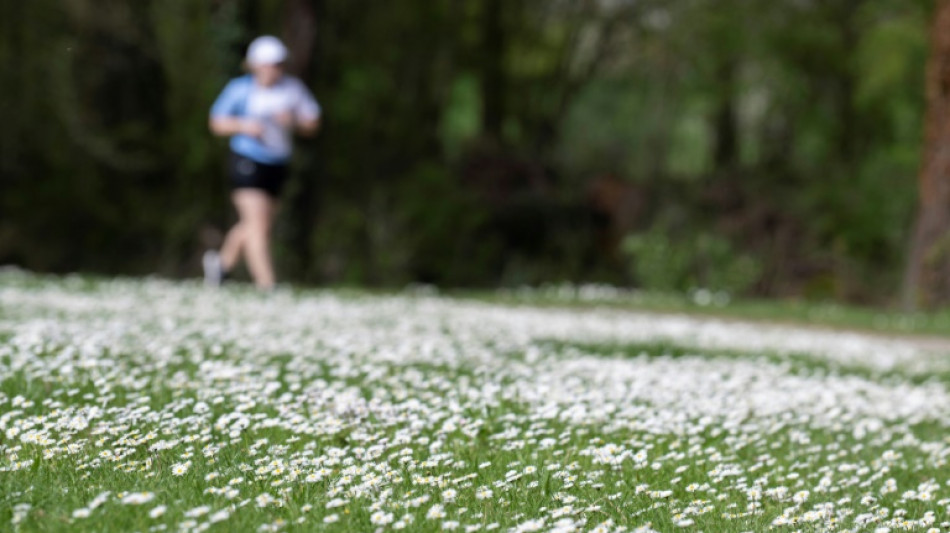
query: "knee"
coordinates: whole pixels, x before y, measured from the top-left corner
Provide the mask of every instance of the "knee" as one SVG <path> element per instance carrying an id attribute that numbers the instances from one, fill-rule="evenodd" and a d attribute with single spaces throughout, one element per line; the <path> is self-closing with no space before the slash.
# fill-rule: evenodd
<path id="1" fill-rule="evenodd" d="M 260 223 L 245 224 L 243 231 L 246 240 L 257 242 L 266 243 L 269 233 L 269 227 L 266 223 L 258 222 Z"/>

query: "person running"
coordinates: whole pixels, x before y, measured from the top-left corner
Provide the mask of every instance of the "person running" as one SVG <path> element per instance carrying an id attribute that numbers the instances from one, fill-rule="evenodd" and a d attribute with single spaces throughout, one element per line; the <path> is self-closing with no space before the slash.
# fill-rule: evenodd
<path id="1" fill-rule="evenodd" d="M 231 80 L 216 99 L 210 111 L 209 127 L 213 134 L 230 138 L 229 170 L 232 201 L 238 213 L 239 220 L 228 232 L 219 251 L 209 250 L 202 257 L 206 285 L 217 286 L 231 272 L 242 255 L 257 288 L 271 290 L 276 282 L 270 251 L 270 234 L 280 194 L 287 177 L 294 133 L 312 137 L 320 127 L 321 108 L 312 94 L 300 80 L 284 72 L 284 63 L 288 55 L 287 48 L 277 37 L 261 36 L 252 41 L 247 50 L 245 63 L 249 74 Z"/>

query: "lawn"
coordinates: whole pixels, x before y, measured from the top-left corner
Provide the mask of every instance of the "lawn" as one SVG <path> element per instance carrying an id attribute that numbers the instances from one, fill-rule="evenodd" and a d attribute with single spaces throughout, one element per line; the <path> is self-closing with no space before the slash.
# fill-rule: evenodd
<path id="1" fill-rule="evenodd" d="M 507 295 L 480 299 L 443 297 L 422 291 L 383 295 L 346 291 L 282 289 L 265 296 L 240 285 L 219 290 L 155 279 L 109 281 L 0 272 L 0 530 L 27 531 L 573 531 L 945 531 L 950 529 L 950 357 L 912 340 L 799 327 L 637 311 L 637 304 L 588 300 L 585 305 L 560 305 Z"/>

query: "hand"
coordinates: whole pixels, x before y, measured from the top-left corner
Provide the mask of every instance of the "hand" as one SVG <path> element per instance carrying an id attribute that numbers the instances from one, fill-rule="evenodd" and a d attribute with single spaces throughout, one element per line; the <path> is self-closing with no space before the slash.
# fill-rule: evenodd
<path id="1" fill-rule="evenodd" d="M 274 115 L 274 120 L 277 124 L 286 129 L 291 129 L 295 122 L 294 116 L 290 111 L 285 111 Z"/>
<path id="2" fill-rule="evenodd" d="M 257 138 L 260 138 L 264 132 L 264 125 L 260 121 L 254 120 L 242 120 L 240 124 L 240 133 L 246 135 Z"/>

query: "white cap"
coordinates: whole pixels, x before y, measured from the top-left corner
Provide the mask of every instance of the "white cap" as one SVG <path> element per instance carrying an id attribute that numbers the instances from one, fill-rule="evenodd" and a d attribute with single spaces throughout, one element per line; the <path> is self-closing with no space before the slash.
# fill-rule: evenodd
<path id="1" fill-rule="evenodd" d="M 247 50 L 246 61 L 251 65 L 268 65 L 281 63 L 286 60 L 288 53 L 286 46 L 277 38 L 273 36 L 265 35 L 257 38 L 252 41 Z"/>

